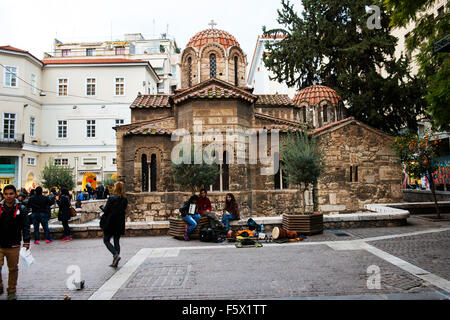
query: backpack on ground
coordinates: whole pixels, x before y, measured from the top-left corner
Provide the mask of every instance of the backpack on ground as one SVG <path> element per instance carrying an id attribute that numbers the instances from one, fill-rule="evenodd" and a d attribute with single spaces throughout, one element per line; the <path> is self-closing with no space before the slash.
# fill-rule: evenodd
<path id="1" fill-rule="evenodd" d="M 225 235 L 224 233 L 209 227 L 203 227 L 200 231 L 200 241 L 205 242 L 210 242 L 217 243 L 225 241 L 226 237 L 226 233 Z"/>
<path id="2" fill-rule="evenodd" d="M 248 228 L 248 229 L 252 231 L 255 230 L 258 232 L 261 232 L 261 225 L 257 224 L 252 218 L 249 218 L 247 222 Z"/>

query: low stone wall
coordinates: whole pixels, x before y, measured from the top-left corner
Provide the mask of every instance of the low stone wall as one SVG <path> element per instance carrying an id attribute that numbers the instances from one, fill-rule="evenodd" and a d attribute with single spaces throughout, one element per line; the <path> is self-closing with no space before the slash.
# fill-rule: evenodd
<path id="1" fill-rule="evenodd" d="M 153 192 L 149 193 L 127 193 L 128 204 L 127 219 L 128 222 L 141 222 L 164 221 L 168 220 L 179 215 L 178 209 L 183 203 L 189 199 L 192 193 L 184 192 Z M 291 213 L 300 212 L 302 208 L 300 192 L 296 190 L 275 190 L 272 192 L 253 190 L 255 191 L 235 191 L 233 193 L 238 203 L 241 217 L 245 218 L 257 216 L 263 216 L 267 217 L 279 215 L 283 213 Z M 208 192 L 208 198 L 210 199 L 214 211 L 220 211 L 223 209 L 227 192 Z"/>
<path id="2" fill-rule="evenodd" d="M 386 205 L 374 204 L 376 205 L 366 205 L 367 209 L 371 208 L 374 212 L 343 214 L 338 215 L 334 214 L 324 215 L 324 229 L 342 229 L 355 228 L 378 227 L 395 227 L 407 225 L 407 219 L 411 214 L 406 210 L 390 207 Z M 126 232 L 125 236 L 131 237 L 136 236 L 167 236 L 169 229 L 169 221 L 155 221 L 151 222 L 126 222 Z M 102 237 L 103 233 L 99 226 L 99 221 L 97 219 L 88 223 L 76 225 L 71 224 L 74 238 L 93 238 Z M 281 227 L 282 221 L 282 215 L 269 217 L 253 217 L 256 223 L 265 225 L 265 232 L 271 232 L 274 227 Z M 63 230 L 62 225 L 50 225 L 50 229 L 53 239 L 61 239 L 63 235 Z M 237 230 L 247 225 L 247 217 L 240 220 L 231 222 L 230 224 L 232 229 Z M 41 239 L 44 239 L 41 227 Z"/>
<path id="3" fill-rule="evenodd" d="M 403 201 L 406 202 L 434 202 L 433 196 L 431 191 L 423 190 L 414 190 L 406 189 L 404 190 L 403 191 Z M 450 201 L 450 191 L 436 191 L 436 195 L 437 201 Z"/>

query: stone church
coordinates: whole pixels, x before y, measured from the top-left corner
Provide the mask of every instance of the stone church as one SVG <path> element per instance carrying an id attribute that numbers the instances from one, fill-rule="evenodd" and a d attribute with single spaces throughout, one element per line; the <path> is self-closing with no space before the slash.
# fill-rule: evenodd
<path id="1" fill-rule="evenodd" d="M 175 184 L 171 172 L 171 152 L 178 143 L 170 138 L 178 128 L 193 132 L 196 124 L 201 123 L 201 131 L 214 129 L 225 136 L 228 130 L 265 130 L 270 133 L 279 129 L 280 141 L 289 132 L 299 130 L 309 126 L 325 147 L 326 169 L 314 193 L 317 200 L 319 211 L 326 213 L 341 213 L 358 211 L 368 203 L 398 202 L 402 201 L 401 184 L 401 168 L 391 147 L 393 137 L 352 118 L 346 118 L 346 111 L 341 98 L 332 88 L 316 85 L 300 90 L 292 101 L 287 95 L 274 94 L 254 95 L 251 88 L 247 87 L 245 77 L 247 58 L 235 37 L 224 31 L 212 28 L 201 31 L 193 36 L 181 54 L 182 88 L 171 95 L 138 95 L 131 106 L 132 124 L 116 126 L 118 179 L 125 183 L 129 204 L 128 221 L 161 221 L 177 215 L 177 210 L 190 194 Z M 248 153 L 245 163 L 226 161 L 220 164 L 221 171 L 213 185 L 207 187 L 214 209 L 221 210 L 227 192 L 234 194 L 239 204 L 242 216 L 271 216 L 302 211 L 302 198 L 297 188 L 287 183 L 282 169 L 270 175 L 261 175 L 261 169 L 266 164 L 248 162 Z M 221 159 L 228 159 L 233 156 L 225 144 Z M 307 205 L 312 205 L 312 192 L 308 192 Z M 246 145 L 249 149 L 251 143 L 247 140 Z M 283 161 L 275 154 L 276 161 Z"/>

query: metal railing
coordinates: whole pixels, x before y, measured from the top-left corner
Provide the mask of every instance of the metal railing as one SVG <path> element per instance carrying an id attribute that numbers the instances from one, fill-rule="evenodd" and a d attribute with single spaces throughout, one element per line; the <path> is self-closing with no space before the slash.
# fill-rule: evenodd
<path id="1" fill-rule="evenodd" d="M 8 132 L 2 132 L 0 136 L 0 143 L 24 143 L 24 133 L 14 133 L 12 134 Z"/>

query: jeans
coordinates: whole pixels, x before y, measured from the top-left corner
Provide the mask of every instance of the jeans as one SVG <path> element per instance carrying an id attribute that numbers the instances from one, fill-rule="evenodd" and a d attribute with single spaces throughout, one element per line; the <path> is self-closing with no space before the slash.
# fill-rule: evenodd
<path id="1" fill-rule="evenodd" d="M 187 229 L 187 233 L 189 236 L 191 232 L 196 228 L 201 217 L 199 214 L 194 214 L 196 215 L 188 215 L 184 217 L 182 217 L 183 220 L 189 224 L 189 228 Z"/>
<path id="2" fill-rule="evenodd" d="M 114 235 L 104 234 L 103 242 L 107 248 L 112 254 L 114 257 L 116 254 L 120 254 L 120 242 L 119 244 L 120 239 L 120 235 Z M 110 241 L 113 236 L 114 247 Z"/>
<path id="3" fill-rule="evenodd" d="M 236 220 L 236 217 L 232 214 L 228 212 L 225 212 L 222 217 L 222 223 L 223 223 L 225 227 L 225 231 L 229 231 L 229 225 L 231 220 Z"/>
<path id="4" fill-rule="evenodd" d="M 45 237 L 47 240 L 51 239 L 48 223 L 49 216 L 47 213 L 43 212 L 32 213 L 32 221 L 34 229 L 34 238 L 35 242 L 40 240 L 39 227 L 41 223 L 44 230 Z"/>
<path id="5" fill-rule="evenodd" d="M 4 258 L 6 258 L 9 271 L 7 293 L 15 293 L 16 289 L 19 270 L 18 268 L 19 260 L 19 256 L 20 248 L 0 248 L 0 287 L 4 288 L 3 287 L 1 272 L 4 262 Z"/>
<path id="6" fill-rule="evenodd" d="M 64 229 L 64 233 L 65 237 L 69 237 L 71 235 L 71 231 L 69 225 L 69 221 L 67 220 L 62 220 L 62 225 Z"/>

